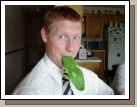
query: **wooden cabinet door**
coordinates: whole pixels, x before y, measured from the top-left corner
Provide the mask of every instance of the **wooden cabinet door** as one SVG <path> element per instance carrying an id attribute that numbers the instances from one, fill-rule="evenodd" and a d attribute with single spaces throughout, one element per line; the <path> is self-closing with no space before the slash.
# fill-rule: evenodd
<path id="1" fill-rule="evenodd" d="M 103 61 L 101 63 L 100 61 L 99 70 L 98 68 L 98 73 L 99 77 L 103 77 L 104 76 L 105 64 L 105 52 L 94 52 L 94 56 L 97 57 Z"/>
<path id="2" fill-rule="evenodd" d="M 115 16 L 115 20 L 113 21 L 120 23 L 124 23 L 125 25 L 125 17 L 123 16 Z"/>
<path id="3" fill-rule="evenodd" d="M 114 21 L 114 16 L 104 16 L 104 26 L 109 26 L 109 21 Z"/>
<path id="4" fill-rule="evenodd" d="M 123 15 L 106 15 L 102 16 L 104 17 L 104 24 L 102 25 L 107 26 L 109 26 L 109 21 L 113 21 L 114 24 L 116 22 L 121 23 L 125 23 L 125 16 Z"/>
<path id="5" fill-rule="evenodd" d="M 99 77 L 99 71 L 98 73 L 99 70 L 100 62 L 78 62 L 78 65 L 88 69 L 92 71 L 98 75 Z"/>
<path id="6" fill-rule="evenodd" d="M 103 28 L 102 23 L 102 16 L 100 15 L 89 15 L 88 18 L 88 23 L 87 21 L 88 27 L 87 26 L 88 32 L 88 37 L 93 38 L 102 38 L 102 32 Z"/>

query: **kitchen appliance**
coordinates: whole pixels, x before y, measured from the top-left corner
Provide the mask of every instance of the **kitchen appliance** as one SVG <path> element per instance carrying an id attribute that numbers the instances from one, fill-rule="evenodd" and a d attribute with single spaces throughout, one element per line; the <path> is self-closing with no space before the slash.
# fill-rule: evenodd
<path id="1" fill-rule="evenodd" d="M 88 42 L 88 49 L 91 50 L 98 50 L 99 48 L 99 42 L 97 41 L 91 41 L 93 42 Z"/>
<path id="2" fill-rule="evenodd" d="M 103 50 L 104 49 L 103 42 L 101 41 L 91 41 L 93 42 L 88 42 L 88 49 L 91 50 Z"/>
<path id="3" fill-rule="evenodd" d="M 94 54 L 95 53 L 91 50 L 87 50 L 87 57 L 92 57 Z"/>
<path id="4" fill-rule="evenodd" d="M 83 47 L 80 47 L 78 55 L 78 59 L 87 59 L 87 52 L 83 45 L 81 46 Z"/>
<path id="5" fill-rule="evenodd" d="M 84 41 L 84 48 L 87 49 L 87 41 Z"/>
<path id="6" fill-rule="evenodd" d="M 110 70 L 112 69 L 112 65 L 116 64 L 120 64 L 121 62 L 125 60 L 125 28 L 120 26 L 121 27 L 117 26 L 119 27 L 109 27 L 105 28 L 105 32 L 106 40 L 105 38 L 106 42 L 105 40 L 106 46 L 105 45 L 106 49 L 106 66 L 107 64 L 106 68 Z"/>

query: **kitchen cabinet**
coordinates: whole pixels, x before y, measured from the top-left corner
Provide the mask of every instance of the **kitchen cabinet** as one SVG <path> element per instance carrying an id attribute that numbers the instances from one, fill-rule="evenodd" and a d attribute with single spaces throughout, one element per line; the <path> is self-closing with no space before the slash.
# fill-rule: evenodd
<path id="1" fill-rule="evenodd" d="M 99 71 L 100 62 L 77 62 L 79 66 L 81 66 L 90 70 L 97 74 L 99 76 L 100 75 L 98 71 Z"/>
<path id="2" fill-rule="evenodd" d="M 115 16 L 114 21 L 120 23 L 124 23 L 125 25 L 125 16 L 123 15 L 119 15 L 121 16 Z"/>
<path id="3" fill-rule="evenodd" d="M 80 62 L 77 62 L 78 64 L 79 65 L 90 70 L 94 72 L 98 75 L 99 78 L 103 78 L 104 77 L 105 65 L 105 50 L 93 50 L 94 54 L 93 58 L 94 57 L 96 57 L 100 59 L 101 61 L 92 62 L 94 61 L 90 62 L 86 62 L 86 60 L 84 63 L 84 60 Z"/>
<path id="4" fill-rule="evenodd" d="M 102 38 L 103 29 L 102 25 L 103 27 L 103 19 L 102 15 L 94 14 L 86 14 L 82 16 L 85 17 L 86 17 L 86 37 L 91 38 Z"/>
<path id="5" fill-rule="evenodd" d="M 66 5 L 69 7 L 73 9 L 82 16 L 83 16 L 83 5 Z"/>
<path id="6" fill-rule="evenodd" d="M 102 16 L 104 17 L 104 26 L 108 26 L 109 25 L 109 21 L 117 22 L 120 23 L 124 23 L 125 25 L 125 16 L 123 15 L 106 15 Z"/>
<path id="7" fill-rule="evenodd" d="M 85 33 L 83 37 L 86 38 L 102 38 L 103 30 L 103 26 L 107 26 L 109 25 L 109 21 L 111 21 L 121 23 L 125 23 L 125 15 L 118 15 L 114 14 L 116 15 L 108 14 L 83 14 L 83 17 L 85 21 Z"/>
<path id="8" fill-rule="evenodd" d="M 94 53 L 94 57 L 97 57 L 103 61 L 101 62 L 100 62 L 98 67 L 99 67 L 97 72 L 98 72 L 99 77 L 103 77 L 104 76 L 105 66 L 105 51 L 94 51 L 93 49 Z"/>

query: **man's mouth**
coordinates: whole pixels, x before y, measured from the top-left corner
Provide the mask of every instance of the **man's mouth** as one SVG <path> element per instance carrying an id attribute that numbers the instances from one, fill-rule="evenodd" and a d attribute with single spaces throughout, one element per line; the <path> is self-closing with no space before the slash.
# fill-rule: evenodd
<path id="1" fill-rule="evenodd" d="M 74 55 L 62 55 L 62 57 L 65 56 L 72 56 L 74 59 Z"/>

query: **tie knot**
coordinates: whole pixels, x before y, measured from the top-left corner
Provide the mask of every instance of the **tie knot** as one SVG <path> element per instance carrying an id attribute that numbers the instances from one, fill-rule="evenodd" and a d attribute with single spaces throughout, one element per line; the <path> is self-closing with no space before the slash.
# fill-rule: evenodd
<path id="1" fill-rule="evenodd" d="M 69 78 L 67 73 L 63 73 L 63 78 L 62 76 L 63 81 L 69 81 Z"/>

